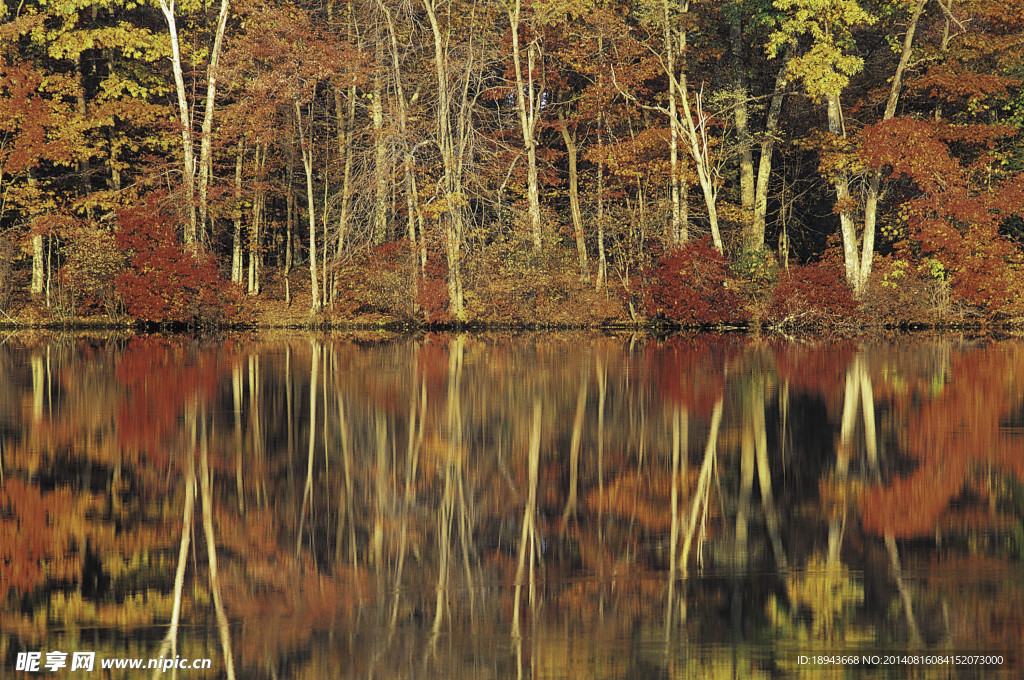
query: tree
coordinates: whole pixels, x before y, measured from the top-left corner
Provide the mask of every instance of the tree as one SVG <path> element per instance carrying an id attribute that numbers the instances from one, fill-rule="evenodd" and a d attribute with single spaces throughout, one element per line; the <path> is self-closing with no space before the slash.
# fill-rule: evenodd
<path id="1" fill-rule="evenodd" d="M 855 0 L 775 0 L 775 6 L 788 13 L 780 28 L 771 37 L 768 48 L 770 54 L 808 34 L 813 42 L 807 51 L 790 57 L 787 66 L 793 77 L 803 82 L 808 95 L 817 102 L 825 100 L 829 133 L 833 144 L 840 149 L 847 135 L 840 98 L 851 77 L 863 69 L 863 58 L 848 53 L 854 44 L 852 30 L 855 26 L 873 23 L 877 20 L 859 6 Z M 847 283 L 859 293 L 863 292 L 863 277 L 854 220 L 854 201 L 850 192 L 851 173 L 840 155 L 834 153 L 826 170 L 836 193 L 836 210 L 840 218 Z M 865 247 L 874 243 L 866 238 Z"/>
<path id="2" fill-rule="evenodd" d="M 532 34 L 526 48 L 526 72 L 524 76 L 520 42 L 522 0 L 513 0 L 507 9 L 512 39 L 512 56 L 515 74 L 515 97 L 524 149 L 527 156 L 527 188 L 529 219 L 534 251 L 539 251 L 541 247 L 541 225 L 536 134 L 546 92 L 543 67 L 543 58 L 539 35 L 535 28 L 528 32 Z"/>
<path id="3" fill-rule="evenodd" d="M 44 292 L 45 258 L 44 235 L 47 216 L 59 210 L 57 197 L 40 184 L 40 174 L 44 163 L 68 166 L 73 163 L 73 140 L 67 137 L 67 122 L 74 117 L 68 100 L 77 90 L 76 83 L 70 78 L 54 77 L 24 62 L 10 61 L 8 55 L 0 53 L 0 77 L 5 84 L 0 101 L 0 182 L 0 224 L 4 221 L 5 213 L 18 211 L 26 215 L 31 232 L 32 272 L 30 292 L 38 296 Z"/>
<path id="4" fill-rule="evenodd" d="M 200 158 L 197 166 L 194 155 L 193 126 L 184 80 L 181 51 L 176 12 L 176 0 L 160 0 L 160 8 L 166 22 L 172 50 L 172 70 L 178 104 L 179 120 L 181 126 L 183 161 L 183 177 L 185 184 L 185 198 L 188 220 L 185 226 L 184 237 L 187 246 L 197 249 L 204 238 L 208 213 L 208 197 L 209 185 L 212 174 L 212 127 L 215 108 L 217 73 L 229 9 L 229 0 L 221 0 L 212 49 L 206 71 L 207 84 L 204 113 L 200 136 Z M 197 216 L 196 209 L 197 198 L 199 211 Z"/>

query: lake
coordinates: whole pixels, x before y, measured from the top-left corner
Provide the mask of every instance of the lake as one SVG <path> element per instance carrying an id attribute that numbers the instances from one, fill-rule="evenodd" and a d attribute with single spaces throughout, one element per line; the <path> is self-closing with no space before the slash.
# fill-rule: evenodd
<path id="1" fill-rule="evenodd" d="M 788 341 L 733 335 L 653 336 L 628 334 L 494 332 L 474 335 L 256 334 L 223 338 L 8 335 L 0 352 L 0 675 L 132 678 L 523 678 L 598 679 L 907 677 L 932 678 L 1019 677 L 1024 616 L 1024 341 L 1011 338 L 907 335 L 890 340 Z"/>

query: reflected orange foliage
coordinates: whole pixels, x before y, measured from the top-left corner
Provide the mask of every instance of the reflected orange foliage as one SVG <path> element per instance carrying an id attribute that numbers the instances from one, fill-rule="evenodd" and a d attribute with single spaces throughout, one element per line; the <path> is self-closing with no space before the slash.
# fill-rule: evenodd
<path id="1" fill-rule="evenodd" d="M 725 389 L 725 367 L 729 360 L 739 354 L 742 346 L 736 337 L 724 335 L 701 335 L 667 338 L 663 341 L 646 343 L 644 347 L 644 368 L 649 376 L 652 394 L 661 402 L 681 406 L 700 417 L 709 417 L 716 402 L 721 399 Z"/>
<path id="2" fill-rule="evenodd" d="M 605 490 L 592 489 L 586 496 L 586 505 L 592 512 L 610 513 L 622 518 L 634 521 L 649 531 L 659 532 L 668 530 L 672 524 L 670 497 L 672 484 L 670 476 L 659 474 L 650 476 L 641 475 L 634 471 L 627 470 L 610 482 Z M 696 483 L 699 472 L 699 468 L 690 468 L 685 475 L 680 475 L 678 481 L 678 500 L 681 514 L 685 502 Z"/>
<path id="3" fill-rule="evenodd" d="M 918 466 L 909 476 L 894 479 L 884 486 L 874 486 L 863 491 L 862 498 L 864 529 L 878 533 L 892 532 L 897 538 L 934 534 L 936 523 L 951 501 L 969 485 L 975 475 L 990 468 L 1024 479 L 1024 442 L 1002 423 L 1016 415 L 1024 402 L 1024 387 L 1015 376 L 1024 375 L 1024 353 L 1017 346 L 1009 346 L 1003 352 L 981 347 L 954 355 L 949 373 L 957 378 L 944 385 L 941 391 L 933 396 L 918 389 L 908 393 L 897 402 L 897 406 L 908 411 L 904 444 L 908 455 Z"/>
<path id="4" fill-rule="evenodd" d="M 165 447 L 170 437 L 178 431 L 185 407 L 192 398 L 209 399 L 215 395 L 218 385 L 217 361 L 215 356 L 191 346 L 174 343 L 160 336 L 133 337 L 116 368 L 117 380 L 127 389 L 118 408 L 119 436 L 124 445 L 143 450 L 156 463 L 167 464 L 167 452 Z"/>

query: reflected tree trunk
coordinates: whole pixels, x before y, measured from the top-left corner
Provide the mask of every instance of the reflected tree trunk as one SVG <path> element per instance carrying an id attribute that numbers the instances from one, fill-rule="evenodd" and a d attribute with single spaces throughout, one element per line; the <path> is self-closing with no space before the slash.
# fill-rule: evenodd
<path id="1" fill-rule="evenodd" d="M 413 485 L 417 475 L 419 458 L 424 436 L 424 424 L 426 416 L 426 382 L 421 378 L 418 385 L 414 388 L 412 398 L 410 399 L 404 492 L 397 561 L 393 591 L 393 601 L 389 627 L 389 637 L 394 634 L 398 616 L 404 563 L 408 547 L 408 524 L 414 496 Z"/>
<path id="2" fill-rule="evenodd" d="M 529 553 L 531 562 L 530 569 L 530 605 L 532 610 L 535 604 L 532 561 L 536 550 L 535 516 L 539 462 L 541 413 L 541 402 L 539 397 L 534 397 L 528 455 L 528 497 L 524 508 L 519 546 L 519 554 L 515 582 L 514 605 L 512 621 L 512 639 L 518 641 L 521 637 L 520 614 L 522 585 L 524 580 L 527 556 Z"/>
<path id="3" fill-rule="evenodd" d="M 445 471 L 444 488 L 438 513 L 438 576 L 435 592 L 435 616 L 433 621 L 430 647 L 434 646 L 440 632 L 447 601 L 447 586 L 450 568 L 451 542 L 451 526 L 454 501 L 453 478 L 453 468 L 450 456 L 452 452 L 449 447 L 444 467 Z"/>
<path id="4" fill-rule="evenodd" d="M 563 513 L 560 533 L 564 536 L 569 519 L 576 516 L 578 501 L 579 467 L 583 424 L 587 400 L 587 392 L 590 369 L 590 363 L 588 355 L 582 374 L 578 392 L 570 448 L 570 460 L 569 467 L 570 475 L 568 495 Z"/>
<path id="5" fill-rule="evenodd" d="M 680 528 L 679 505 L 679 484 L 688 449 L 688 411 L 681 406 L 677 405 L 672 420 L 672 472 L 670 498 L 670 510 L 671 514 L 668 589 L 665 620 L 665 639 L 667 644 L 670 638 L 670 633 L 672 629 L 672 613 L 674 605 L 674 592 L 677 575 L 677 563 L 675 558 L 678 548 Z"/>
<path id="6" fill-rule="evenodd" d="M 32 377 L 32 414 L 33 422 L 37 424 L 42 421 L 45 390 L 45 375 L 43 359 L 40 355 L 36 354 L 31 357 Z"/>
<path id="7" fill-rule="evenodd" d="M 869 466 L 877 483 L 881 483 L 881 478 L 875 417 L 875 407 L 873 393 L 873 385 L 862 355 L 858 354 L 853 367 L 855 374 L 851 377 L 856 381 L 861 400 L 864 421 L 866 452 Z M 917 647 L 924 643 L 914 613 L 911 593 L 903 578 L 900 558 L 893 533 L 889 530 L 885 532 L 884 539 L 890 562 L 890 569 L 902 602 L 912 643 Z"/>
<path id="8" fill-rule="evenodd" d="M 339 519 L 338 532 L 338 540 L 336 544 L 336 563 L 341 564 L 341 536 L 344 528 L 347 524 L 348 531 L 349 561 L 354 574 L 357 569 L 357 551 L 355 529 L 354 502 L 354 467 L 352 449 L 352 437 L 350 424 L 346 412 L 344 399 L 339 395 L 337 402 L 337 407 L 344 479 L 343 498 L 339 506 L 339 515 L 344 510 L 344 517 Z M 359 595 L 357 580 L 357 596 Z"/>
<path id="9" fill-rule="evenodd" d="M 698 521 L 700 519 L 701 531 L 698 541 L 698 553 L 701 553 L 708 512 L 708 503 L 710 495 L 711 478 L 717 453 L 717 442 L 719 429 L 721 424 L 723 408 L 723 399 L 719 398 L 714 407 L 704 456 L 692 502 L 682 553 L 679 559 L 683 578 L 688 578 L 689 556 L 697 529 Z M 702 556 L 698 554 L 698 563 L 702 562 Z M 685 601 L 682 605 L 685 613 Z"/>
<path id="10" fill-rule="evenodd" d="M 777 568 L 781 571 L 786 571 L 788 561 L 782 544 L 779 523 L 773 495 L 771 481 L 771 473 L 768 457 L 767 435 L 765 421 L 765 396 L 763 385 L 758 393 L 759 397 L 752 410 L 752 414 L 759 485 L 766 522 Z"/>
<path id="11" fill-rule="evenodd" d="M 258 354 L 251 354 L 248 358 L 249 412 L 249 424 L 253 456 L 262 470 L 265 457 L 265 443 L 262 426 L 260 405 L 262 401 L 261 384 L 260 358 Z M 257 501 L 263 508 L 267 507 L 268 502 L 265 479 L 261 476 L 257 490 Z M 290 354 L 290 349 L 286 359 L 286 375 L 289 379 L 286 379 L 288 403 L 290 407 Z M 291 416 L 289 410 L 289 433 L 291 433 Z M 292 451 L 289 447 L 289 458 Z"/>
<path id="12" fill-rule="evenodd" d="M 245 514 L 244 489 L 242 471 L 243 445 L 243 438 L 241 418 L 242 400 L 242 377 L 241 366 L 237 363 L 232 366 L 232 389 L 234 424 L 234 439 L 235 449 L 237 502 L 240 514 Z"/>
<path id="13" fill-rule="evenodd" d="M 384 527 L 388 493 L 388 486 L 390 475 L 390 470 L 387 446 L 388 435 L 385 417 L 381 409 L 377 408 L 374 411 L 375 448 L 374 481 L 375 485 L 374 494 L 375 498 L 374 521 L 371 536 L 371 555 L 378 578 L 383 577 L 384 567 Z"/>
<path id="14" fill-rule="evenodd" d="M 316 432 L 316 427 L 320 354 L 320 345 L 316 340 L 311 341 L 312 349 L 312 357 L 310 373 L 310 407 L 307 456 L 307 473 L 303 493 L 296 540 L 296 558 L 300 557 L 306 509 L 311 500 L 312 492 L 312 479 Z"/>
<path id="15" fill-rule="evenodd" d="M 911 594 L 902 576 L 902 570 L 897 547 L 892 532 L 886 532 L 884 539 L 890 559 L 890 566 L 903 606 L 906 617 L 911 640 L 914 646 L 918 647 L 923 644 L 923 639 L 920 633 L 913 610 Z"/>
<path id="16" fill-rule="evenodd" d="M 229 627 L 222 600 L 218 571 L 216 544 L 213 525 L 213 503 L 208 455 L 208 439 L 205 412 L 202 417 L 199 447 L 200 453 L 200 485 L 202 500 L 203 528 L 207 549 L 210 588 L 215 610 L 216 621 L 224 658 L 227 680 L 235 680 L 234 666 Z"/>
<path id="17" fill-rule="evenodd" d="M 836 453 L 836 462 L 834 472 L 834 481 L 837 488 L 844 488 L 847 482 L 850 457 L 853 443 L 860 389 L 860 379 L 861 357 L 859 354 L 847 371 L 840 435 Z M 827 554 L 827 565 L 830 570 L 839 563 L 840 552 L 845 525 L 847 508 L 844 495 L 843 507 L 834 509 L 830 523 Z"/>
<path id="18" fill-rule="evenodd" d="M 740 484 L 737 503 L 737 511 L 732 561 L 730 568 L 733 591 L 731 606 L 732 624 L 735 633 L 742 630 L 742 587 L 749 561 L 748 527 L 755 468 L 755 440 L 753 420 L 751 412 L 754 408 L 756 386 L 751 386 L 744 403 L 743 425 L 741 435 L 740 468 Z"/>
<path id="19" fill-rule="evenodd" d="M 185 494 L 180 544 L 174 583 L 174 594 L 170 626 L 155 657 L 167 658 L 177 655 L 177 635 L 181 610 L 185 571 L 187 564 L 194 505 L 196 481 L 194 463 L 194 453 L 197 443 L 197 405 L 194 399 L 185 413 L 186 423 L 189 433 L 189 441 L 185 448 L 186 457 Z M 154 679 L 158 673 L 154 671 Z"/>

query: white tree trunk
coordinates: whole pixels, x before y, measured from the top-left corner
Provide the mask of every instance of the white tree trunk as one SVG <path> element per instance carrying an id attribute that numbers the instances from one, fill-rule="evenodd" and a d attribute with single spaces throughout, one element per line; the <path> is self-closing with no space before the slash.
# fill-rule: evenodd
<path id="1" fill-rule="evenodd" d="M 516 101 L 524 147 L 527 153 L 528 164 L 527 175 L 528 213 L 534 250 L 539 251 L 541 244 L 541 219 L 539 197 L 539 178 L 537 165 L 535 132 L 543 88 L 539 88 L 535 96 L 534 76 L 535 64 L 538 49 L 534 41 L 527 46 L 527 76 L 524 80 L 518 33 L 520 22 L 521 0 L 515 0 L 514 6 L 508 9 L 513 45 L 513 60 L 516 77 Z"/>
<path id="2" fill-rule="evenodd" d="M 232 258 L 231 281 L 237 284 L 242 284 L 243 261 L 242 254 L 242 207 L 241 203 L 242 185 L 242 175 L 244 155 L 244 140 L 240 140 L 238 145 L 235 170 L 234 193 L 234 226 L 232 244 Z"/>
<path id="3" fill-rule="evenodd" d="M 160 7 L 168 26 L 172 52 L 172 68 L 178 102 L 179 120 L 181 127 L 183 158 L 183 177 L 186 192 L 185 200 L 188 219 L 184 231 L 184 242 L 192 248 L 197 241 L 197 226 L 195 176 L 196 171 L 191 123 L 183 75 L 175 13 L 175 4 L 173 0 L 168 5 L 166 0 L 160 0 Z"/>
<path id="4" fill-rule="evenodd" d="M 302 158 L 306 176 L 307 192 L 307 208 L 309 232 L 309 266 L 311 285 L 311 314 L 317 314 L 321 309 L 321 303 L 318 284 L 316 232 L 315 223 L 315 206 L 313 188 L 312 163 L 312 139 L 307 141 L 303 126 L 300 102 L 296 99 L 294 103 L 297 125 L 299 132 Z"/>
<path id="5" fill-rule="evenodd" d="M 198 189 L 199 199 L 199 213 L 197 227 L 197 238 L 201 243 L 204 239 L 209 210 L 208 201 L 208 188 L 212 178 L 212 129 L 215 105 L 217 72 L 229 8 L 229 0 L 221 0 L 220 8 L 214 42 L 207 71 L 207 89 L 204 116 L 201 131 L 199 173 Z"/>

